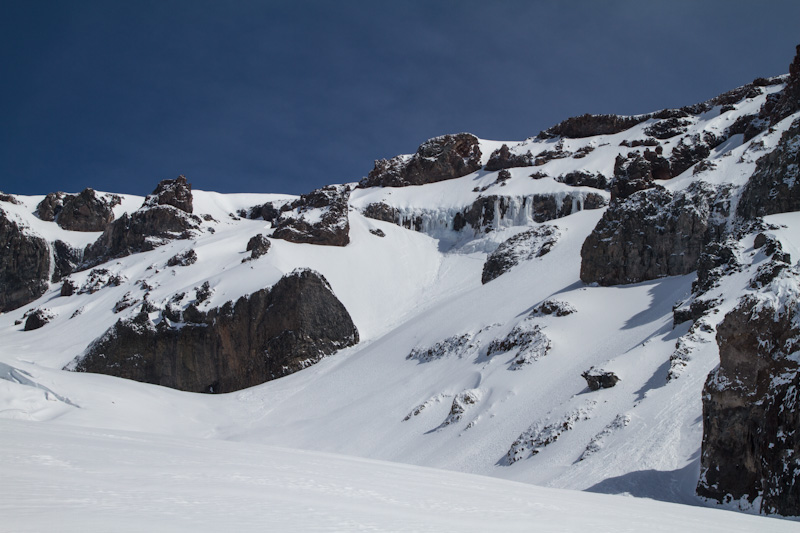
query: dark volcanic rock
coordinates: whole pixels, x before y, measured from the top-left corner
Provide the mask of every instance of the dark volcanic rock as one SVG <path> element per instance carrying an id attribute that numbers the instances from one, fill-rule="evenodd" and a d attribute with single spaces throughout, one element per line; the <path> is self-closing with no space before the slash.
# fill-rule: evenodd
<path id="1" fill-rule="evenodd" d="M 83 259 L 83 250 L 77 249 L 72 247 L 68 244 L 60 240 L 53 241 L 53 249 L 54 269 L 51 281 L 57 282 L 77 270 Z"/>
<path id="2" fill-rule="evenodd" d="M 646 115 L 635 116 L 603 115 L 584 114 L 576 117 L 571 117 L 552 127 L 539 133 L 538 138 L 545 139 L 558 137 L 575 138 L 583 138 L 597 135 L 612 134 L 624 131 L 650 118 Z"/>
<path id="3" fill-rule="evenodd" d="M 189 249 L 174 256 L 169 259 L 166 264 L 167 267 L 184 266 L 188 266 L 193 264 L 198 260 L 197 254 L 194 249 Z"/>
<path id="4" fill-rule="evenodd" d="M 0 209 L 0 276 L 0 312 L 5 312 L 22 306 L 38 298 L 47 291 L 50 265 L 50 256 L 48 246 L 45 240 L 40 237 L 29 234 L 8 216 L 4 210 Z"/>
<path id="5" fill-rule="evenodd" d="M 642 155 L 636 152 L 631 152 L 626 156 L 618 155 L 615 162 L 614 171 L 614 177 L 610 187 L 612 202 L 624 199 L 628 197 L 635 192 L 651 188 L 655 186 L 653 179 L 651 163 L 645 159 Z"/>
<path id="6" fill-rule="evenodd" d="M 602 388 L 612 388 L 621 380 L 618 376 L 612 372 L 596 369 L 593 367 L 584 372 L 580 375 L 586 380 L 588 386 L 591 391 L 596 391 Z"/>
<path id="7" fill-rule="evenodd" d="M 251 253 L 250 257 L 243 259 L 243 262 L 250 260 L 254 260 L 264 255 L 269 251 L 271 244 L 269 240 L 262 234 L 257 234 L 250 239 L 247 244 L 246 251 L 250 251 Z"/>
<path id="8" fill-rule="evenodd" d="M 513 154 L 507 145 L 503 144 L 500 149 L 493 151 L 484 169 L 491 172 L 511 168 L 524 167 L 533 166 L 534 157 L 529 150 L 526 154 Z"/>
<path id="9" fill-rule="evenodd" d="M 603 190 L 608 187 L 608 179 L 600 172 L 593 174 L 587 171 L 577 170 L 558 177 L 555 180 L 571 186 L 584 186 Z"/>
<path id="10" fill-rule="evenodd" d="M 191 185 L 182 174 L 174 180 L 165 180 L 161 181 L 153 192 L 145 198 L 143 207 L 152 207 L 162 205 L 169 205 L 190 214 L 193 212 L 193 199 L 191 189 Z"/>
<path id="11" fill-rule="evenodd" d="M 633 283 L 669 276 L 686 274 L 695 270 L 697 261 L 708 238 L 710 203 L 715 193 L 709 186 L 698 183 L 681 192 L 674 194 L 661 187 L 646 190 L 635 193 L 623 201 L 612 204 L 582 246 L 581 279 L 587 283 L 597 282 L 602 285 Z"/>
<path id="12" fill-rule="evenodd" d="M 55 218 L 58 225 L 64 229 L 75 231 L 93 232 L 102 231 L 115 218 L 112 209 L 113 203 L 100 196 L 91 188 L 87 188 L 77 195 L 67 195 L 63 200 L 63 204 Z"/>
<path id="13" fill-rule="evenodd" d="M 194 392 L 229 392 L 253 386 L 297 371 L 340 349 L 358 343 L 358 333 L 347 311 L 335 296 L 323 276 L 309 270 L 300 270 L 287 275 L 271 288 L 262 290 L 204 314 L 198 311 L 194 321 L 173 329 L 165 320 L 154 326 L 146 314 L 140 314 L 131 320 L 119 322 L 91 345 L 74 366 L 77 371 L 102 373 Z"/>
<path id="14" fill-rule="evenodd" d="M 481 169 L 481 153 L 477 137 L 466 132 L 453 135 L 445 135 L 431 139 L 422 144 L 413 156 L 397 156 L 389 160 L 377 160 L 373 169 L 359 184 L 359 189 L 378 186 L 389 187 L 399 187 L 431 183 L 460 177 Z"/>
<path id="15" fill-rule="evenodd" d="M 78 286 L 74 281 L 70 280 L 65 280 L 63 284 L 60 292 L 60 296 L 65 297 L 71 296 L 75 293 L 78 288 Z"/>
<path id="16" fill-rule="evenodd" d="M 44 221 L 55 222 L 55 218 L 60 212 L 63 207 L 64 199 L 67 195 L 62 192 L 56 192 L 52 193 L 48 193 L 42 201 L 37 206 L 35 213 L 37 217 Z"/>
<path id="17" fill-rule="evenodd" d="M 267 202 L 262 205 L 254 207 L 250 211 L 250 218 L 261 218 L 269 222 L 273 222 L 280 216 L 281 212 L 274 204 L 273 202 Z"/>
<path id="18" fill-rule="evenodd" d="M 275 223 L 275 229 L 271 237 L 297 243 L 303 243 L 334 246 L 345 246 L 350 243 L 349 232 L 348 203 L 350 192 L 349 186 L 344 185 L 329 185 L 302 196 L 290 205 L 288 210 L 284 211 Z"/>
<path id="19" fill-rule="evenodd" d="M 200 219 L 170 205 L 158 205 L 153 207 L 143 208 L 130 214 L 125 214 L 107 226 L 102 235 L 92 244 L 87 247 L 84 253 L 84 259 L 88 265 L 95 265 L 112 258 L 121 257 L 144 251 L 148 251 L 173 240 L 191 238 L 199 227 Z"/>
<path id="20" fill-rule="evenodd" d="M 55 316 L 53 313 L 46 309 L 36 309 L 33 313 L 29 314 L 25 322 L 24 331 L 29 331 L 38 329 L 49 323 Z"/>
<path id="21" fill-rule="evenodd" d="M 22 205 L 22 203 L 14 196 L 15 195 L 2 193 L 2 191 L 0 191 L 0 201 L 9 203 L 17 205 Z"/>
<path id="22" fill-rule="evenodd" d="M 703 437 L 700 479 L 697 490 L 699 495 L 722 502 L 736 500 L 754 503 L 760 495 L 760 512 L 795 516 L 800 515 L 800 406 L 797 393 L 800 388 L 800 374 L 797 354 L 800 349 L 798 294 L 777 296 L 778 291 L 769 294 L 764 293 L 745 296 L 734 310 L 727 314 L 717 328 L 720 366 L 709 374 L 703 393 Z M 798 272 L 790 274 L 796 287 Z"/>
<path id="23" fill-rule="evenodd" d="M 678 135 L 686 132 L 688 125 L 692 123 L 687 120 L 675 117 L 674 117 L 661 120 L 646 128 L 643 132 L 647 135 L 662 140 L 674 137 Z"/>
<path id="24" fill-rule="evenodd" d="M 488 257 L 484 265 L 481 280 L 484 284 L 500 276 L 521 262 L 540 257 L 548 253 L 556 243 L 560 235 L 557 227 L 544 225 L 520 233 L 506 240 L 492 253 Z"/>
<path id="25" fill-rule="evenodd" d="M 737 209 L 737 215 L 746 220 L 773 214 L 800 210 L 800 120 L 795 120 L 787 131 L 783 133 L 779 142 L 775 149 L 759 159 L 756 163 L 756 170 L 743 189 Z"/>

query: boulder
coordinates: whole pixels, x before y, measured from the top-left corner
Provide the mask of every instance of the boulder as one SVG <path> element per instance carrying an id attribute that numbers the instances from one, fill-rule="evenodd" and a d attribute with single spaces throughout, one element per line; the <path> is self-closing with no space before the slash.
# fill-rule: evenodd
<path id="1" fill-rule="evenodd" d="M 294 372 L 313 364 L 325 356 L 358 342 L 358 332 L 347 311 L 333 293 L 325 278 L 312 270 L 298 270 L 284 276 L 274 285 L 205 313 L 193 309 L 193 322 L 172 326 L 167 319 L 153 325 L 146 313 L 140 313 L 133 319 L 119 321 L 68 367 L 77 371 L 101 373 L 193 392 L 231 392 L 260 384 Z"/>
<path id="2" fill-rule="evenodd" d="M 618 376 L 612 372 L 599 369 L 593 367 L 588 370 L 583 372 L 581 375 L 586 381 L 588 386 L 591 391 L 596 391 L 603 388 L 612 388 L 621 380 Z"/>
<path id="3" fill-rule="evenodd" d="M 0 312 L 4 312 L 14 309 L 31 302 L 44 294 L 48 287 L 48 280 L 50 273 L 50 255 L 47 243 L 43 238 L 29 233 L 26 229 L 17 224 L 4 210 L 0 209 L 0 277 Z"/>
<path id="4" fill-rule="evenodd" d="M 419 147 L 416 153 L 410 156 L 400 155 L 389 160 L 383 159 L 376 161 L 373 170 L 358 184 L 359 189 L 378 186 L 387 187 L 400 187 L 430 183 L 461 177 L 481 169 L 481 152 L 478 138 L 468 132 L 451 135 L 445 135 L 428 140 Z"/>
<path id="5" fill-rule="evenodd" d="M 47 309 L 37 309 L 28 315 L 24 327 L 24 331 L 30 331 L 38 329 L 49 323 L 56 315 Z"/>
<path id="6" fill-rule="evenodd" d="M 269 240 L 262 234 L 257 234 L 250 239 L 245 250 L 251 252 L 250 257 L 243 259 L 243 262 L 250 260 L 254 260 L 264 255 L 269 251 L 271 244 Z"/>
<path id="7" fill-rule="evenodd" d="M 35 213 L 37 217 L 44 221 L 53 222 L 63 207 L 65 197 L 68 196 L 63 192 L 55 192 L 51 193 L 48 193 L 45 197 L 37 206 Z"/>

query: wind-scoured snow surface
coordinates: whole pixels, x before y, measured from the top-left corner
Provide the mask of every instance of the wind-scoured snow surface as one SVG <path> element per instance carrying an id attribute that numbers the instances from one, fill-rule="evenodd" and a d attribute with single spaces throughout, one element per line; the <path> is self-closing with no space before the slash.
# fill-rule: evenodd
<path id="1" fill-rule="evenodd" d="M 553 531 L 582 533 L 586 531 L 666 531 L 745 532 L 759 529 L 777 532 L 797 530 L 790 522 L 645 500 L 543 488 L 484 477 L 320 453 L 240 443 L 1 420 L 0 461 L 3 477 L 0 489 L 0 530 L 19 533 L 48 531 L 71 532 L 102 531 L 126 532 L 237 531 L 355 531 L 418 532 Z"/>
<path id="2" fill-rule="evenodd" d="M 273 238 L 267 255 L 245 263 L 247 240 L 259 233 L 270 236 L 270 223 L 238 217 L 236 213 L 268 201 L 285 202 L 288 196 L 194 193 L 194 214 L 211 215 L 195 237 L 99 265 L 122 278 L 121 285 L 61 298 L 58 283 L 37 301 L 0 316 L 0 531 L 40 531 L 51 525 L 60 531 L 221 530 L 271 530 L 504 531 L 525 530 L 780 531 L 797 525 L 717 510 L 556 489 L 625 495 L 703 506 L 696 495 L 701 437 L 701 391 L 707 375 L 719 362 L 713 327 L 734 304 L 765 255 L 753 251 L 752 240 L 740 242 L 743 268 L 715 288 L 719 312 L 705 319 L 710 327 L 688 334 L 690 323 L 673 326 L 673 306 L 689 297 L 694 274 L 614 287 L 587 286 L 579 278 L 581 246 L 604 212 L 600 209 L 576 212 L 555 222 L 560 236 L 548 254 L 525 260 L 483 286 L 480 275 L 487 255 L 506 239 L 538 224 L 523 213 L 490 232 L 454 231 L 444 222 L 482 195 L 520 196 L 596 189 L 566 186 L 553 178 L 576 169 L 612 175 L 615 155 L 645 149 L 620 147 L 621 140 L 642 138 L 650 120 L 620 134 L 566 140 L 562 150 L 586 156 L 555 159 L 541 166 L 510 169 L 511 178 L 499 185 L 496 173 L 481 171 L 456 179 L 417 187 L 355 189 L 350 199 L 350 245 L 343 247 L 296 244 Z M 146 284 L 150 302 L 162 306 L 180 292 L 191 294 L 206 281 L 213 290 L 200 309 L 212 308 L 271 285 L 299 266 L 322 272 L 358 327 L 363 341 L 291 376 L 224 396 L 192 394 L 115 378 L 62 370 L 119 319 L 138 313 L 138 306 L 112 313 L 118 301 L 142 299 Z M 794 116 L 747 143 L 735 137 L 711 154 L 716 166 L 695 175 L 692 168 L 664 185 L 680 191 L 696 180 L 740 186 L 752 173 L 758 156 L 774 145 Z M 23 205 L 0 204 L 10 216 L 51 242 L 60 239 L 82 248 L 100 235 L 65 231 L 32 215 L 41 197 L 19 197 Z M 738 116 L 758 111 L 771 87 L 763 95 L 737 104 L 737 110 L 720 115 L 718 108 L 690 120 L 687 133 L 722 130 Z M 375 201 L 429 218 L 420 232 L 363 217 L 360 210 Z M 783 228 L 771 232 L 795 258 L 799 249 L 800 219 L 793 214 L 768 217 Z M 581 374 L 593 367 L 616 373 L 620 380 L 615 387 L 591 392 Z M 44 307 L 56 318 L 38 330 L 23 332 L 23 314 Z M 563 317 L 533 312 L 545 299 L 561 302 L 575 311 Z M 537 153 L 556 141 L 529 140 L 510 144 L 512 151 Z M 194 248 L 198 260 L 189 266 L 167 267 L 167 259 Z M 143 198 L 126 196 L 115 214 L 137 210 Z M 80 287 L 88 281 L 90 270 L 69 277 Z M 680 369 L 670 359 L 683 336 Z M 501 144 L 487 141 L 481 145 L 485 156 Z M 532 180 L 535 170 L 551 176 Z"/>

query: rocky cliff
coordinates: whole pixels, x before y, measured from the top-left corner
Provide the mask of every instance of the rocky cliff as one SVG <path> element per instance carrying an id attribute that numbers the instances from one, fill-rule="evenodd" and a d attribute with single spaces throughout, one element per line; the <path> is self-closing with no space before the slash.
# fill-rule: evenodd
<path id="1" fill-rule="evenodd" d="M 725 317 L 716 330 L 721 365 L 708 376 L 703 395 L 703 439 L 700 480 L 697 494 L 721 502 L 738 501 L 741 507 L 754 506 L 761 512 L 800 516 L 800 404 L 797 399 L 800 383 L 800 299 L 797 287 L 800 271 L 788 268 L 761 292 L 744 297 L 736 308 Z"/>
<path id="2" fill-rule="evenodd" d="M 15 309 L 38 298 L 47 290 L 50 267 L 50 255 L 47 243 L 44 239 L 32 234 L 15 222 L 4 210 L 0 208 L 0 269 L 0 313 Z"/>
<path id="3" fill-rule="evenodd" d="M 253 386 L 297 371 L 340 349 L 358 343 L 359 335 L 347 311 L 333 293 L 326 280 L 313 270 L 299 270 L 285 276 L 271 288 L 262 290 L 205 313 L 192 306 L 191 312 L 177 314 L 167 311 L 177 322 L 163 315 L 153 321 L 146 308 L 132 319 L 120 321 L 92 344 L 70 367 L 76 371 L 102 373 L 194 392 L 229 392 Z"/>

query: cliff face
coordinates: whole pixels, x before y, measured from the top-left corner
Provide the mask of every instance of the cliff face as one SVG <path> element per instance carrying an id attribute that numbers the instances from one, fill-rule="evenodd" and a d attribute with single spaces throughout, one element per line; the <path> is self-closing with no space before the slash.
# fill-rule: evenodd
<path id="1" fill-rule="evenodd" d="M 359 335 L 347 311 L 332 292 L 326 280 L 316 272 L 304 270 L 286 275 L 275 285 L 205 313 L 194 310 L 172 318 L 187 320 L 177 323 L 163 315 L 155 325 L 145 309 L 132 319 L 120 321 L 92 344 L 72 366 L 75 371 L 101 373 L 193 392 L 229 392 L 257 385 L 299 370 L 340 349 L 358 343 Z"/>
<path id="2" fill-rule="evenodd" d="M 699 495 L 722 502 L 737 500 L 756 505 L 760 496 L 760 512 L 800 516 L 800 403 L 798 399 L 800 380 L 800 303 L 797 290 L 797 272 L 787 272 L 776 279 L 764 292 L 744 297 L 736 308 L 726 316 L 716 330 L 721 365 L 708 376 L 703 395 L 703 439 Z"/>
<path id="3" fill-rule="evenodd" d="M 47 290 L 50 265 L 50 256 L 47 242 L 42 238 L 28 233 L 13 220 L 8 215 L 4 210 L 0 209 L 0 313 L 12 310 L 31 302 L 41 296 Z"/>

